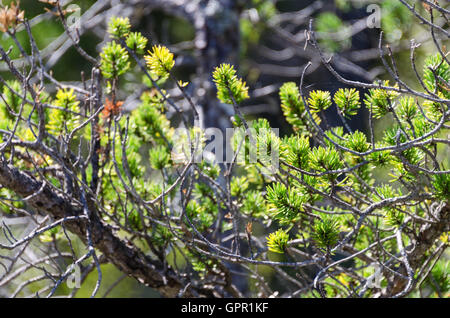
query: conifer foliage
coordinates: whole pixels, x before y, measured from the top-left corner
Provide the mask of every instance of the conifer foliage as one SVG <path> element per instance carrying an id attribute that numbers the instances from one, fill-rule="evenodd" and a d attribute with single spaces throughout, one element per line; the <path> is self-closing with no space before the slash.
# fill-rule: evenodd
<path id="1" fill-rule="evenodd" d="M 0 262 L 13 257 L 6 253 L 27 247 L 31 241 L 53 252 L 47 256 L 80 267 L 82 287 L 90 272 L 98 281 L 91 295 L 98 295 L 105 263 L 113 264 L 125 274 L 169 297 L 257 296 L 348 297 L 399 297 L 417 295 L 424 287 L 446 296 L 450 291 L 447 266 L 442 256 L 449 243 L 450 205 L 449 127 L 450 69 L 447 56 L 439 50 L 428 57 L 418 75 L 420 84 L 415 90 L 395 75 L 390 81 L 363 83 L 338 78 L 353 87 L 332 92 L 320 90 L 305 91 L 303 80 L 310 63 L 304 68 L 300 83 L 288 82 L 279 86 L 280 110 L 293 131 L 291 135 L 277 136 L 266 119 L 251 120 L 240 111 L 251 91 L 236 67 L 226 63 L 217 66 L 211 75 L 219 101 L 234 112 L 233 123 L 236 132 L 231 142 L 236 155 L 224 163 L 209 159 L 212 155 L 199 156 L 208 144 L 208 136 L 198 125 L 201 112 L 189 83 L 176 78 L 176 52 L 135 30 L 127 17 L 112 17 L 108 24 L 109 39 L 97 57 L 91 57 L 74 41 L 78 51 L 91 62 L 92 72 L 80 85 L 60 83 L 47 72 L 37 56 L 23 56 L 30 64 L 21 69 L 12 62 L 7 49 L 0 47 L 0 55 L 14 80 L 1 80 L 0 119 L 0 215 L 6 218 L 25 217 L 38 225 L 34 231 L 19 236 L 5 224 L 4 237 L 0 241 Z M 44 275 L 33 290 L 36 294 L 51 296 L 77 292 L 64 287 L 72 268 L 53 268 L 51 262 L 42 261 L 15 272 L 0 273 L 0 288 L 6 288 L 11 281 L 32 269 Z M 1 22 L 2 32 L 29 24 L 20 10 L 11 8 L 2 14 L 14 15 L 13 19 Z M 346 121 L 359 116 L 362 107 L 370 113 L 370 126 L 367 131 L 352 130 Z M 308 44 L 315 47 L 322 62 L 332 73 L 338 74 L 319 46 L 312 25 L 307 34 Z M 324 116 L 331 109 L 336 109 L 342 124 L 332 128 Z M 247 279 L 245 288 L 235 286 L 233 263 Z M 379 287 L 369 284 L 375 265 L 382 266 Z M 132 106 L 123 90 L 131 86 L 138 97 Z M 388 128 L 378 131 L 373 127 L 384 121 L 390 124 Z M 277 151 L 277 166 L 272 166 L 271 151 Z M 22 286 L 14 295 L 26 294 Z M 322 28 L 331 28 L 323 21 L 319 21 Z M 272 279 L 285 280 L 274 285 Z M 168 91 L 179 94 L 176 100 Z M 62 8 L 56 0 L 55 10 Z M 251 160 L 253 150 L 257 160 Z"/>

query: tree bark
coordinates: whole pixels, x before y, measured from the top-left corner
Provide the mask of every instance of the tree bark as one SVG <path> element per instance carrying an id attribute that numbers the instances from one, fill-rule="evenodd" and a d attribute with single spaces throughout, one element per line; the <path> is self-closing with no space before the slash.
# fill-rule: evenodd
<path id="1" fill-rule="evenodd" d="M 176 297 L 184 285 L 176 276 L 170 266 L 165 268 L 161 262 L 153 260 L 129 242 L 124 241 L 114 234 L 112 229 L 105 224 L 100 218 L 97 211 L 90 211 L 90 220 L 81 219 L 64 223 L 68 230 L 75 234 L 86 244 L 87 225 L 90 224 L 93 247 L 102 252 L 106 259 L 124 273 L 136 279 L 141 283 L 155 289 L 164 297 Z M 33 196 L 27 200 L 27 204 L 35 210 L 51 216 L 56 219 L 62 219 L 69 216 L 84 216 L 83 207 L 73 199 L 66 198 L 46 184 L 43 188 L 42 182 L 25 173 L 1 160 L 0 165 L 0 184 L 13 191 L 19 196 L 26 197 Z M 208 297 L 214 297 L 219 296 L 207 288 L 198 288 L 194 287 L 186 291 L 185 297 L 199 296 Z"/>
<path id="2" fill-rule="evenodd" d="M 450 205 L 447 203 L 439 212 L 435 217 L 437 221 L 436 223 L 423 225 L 416 239 L 411 246 L 415 247 L 411 252 L 407 253 L 409 263 L 414 272 L 422 265 L 425 255 L 433 246 L 438 238 L 444 233 L 450 229 Z M 392 287 L 387 289 L 386 294 L 382 297 L 391 297 L 402 292 L 409 281 L 398 276 L 396 276 L 392 284 Z M 401 274 L 407 275 L 407 271 L 404 265 L 400 269 Z M 411 286 L 412 289 L 415 286 Z"/>

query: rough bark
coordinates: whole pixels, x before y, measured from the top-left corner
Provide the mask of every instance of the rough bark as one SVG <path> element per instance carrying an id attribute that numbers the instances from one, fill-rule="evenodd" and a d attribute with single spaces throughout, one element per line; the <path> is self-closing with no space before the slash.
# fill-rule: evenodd
<path id="1" fill-rule="evenodd" d="M 445 232 L 449 230 L 450 226 L 450 205 L 446 204 L 435 217 L 436 219 L 436 223 L 423 225 L 416 239 L 411 246 L 414 247 L 412 251 L 408 253 L 408 260 L 412 269 L 416 272 L 423 263 L 424 257 L 428 251 L 432 248 L 438 238 Z M 387 290 L 385 297 L 390 297 L 402 292 L 409 281 L 397 276 L 392 283 L 392 287 Z M 400 271 L 403 275 L 407 275 L 406 267 L 402 266 Z M 408 247 L 407 250 L 411 250 Z"/>
<path id="2" fill-rule="evenodd" d="M 91 228 L 92 241 L 95 248 L 102 252 L 106 259 L 124 273 L 136 279 L 143 284 L 157 290 L 163 297 L 176 297 L 183 285 L 170 267 L 164 268 L 163 264 L 148 257 L 140 250 L 131 244 L 118 237 L 99 217 L 97 211 L 90 211 L 89 224 Z M 58 220 L 68 216 L 79 216 L 84 214 L 82 204 L 77 204 L 75 200 L 71 200 L 56 192 L 47 185 L 42 188 L 42 182 L 25 173 L 3 161 L 0 164 L 0 184 L 13 191 L 19 196 L 26 197 L 33 195 L 27 202 L 31 208 L 51 216 Z M 66 228 L 86 243 L 86 234 L 88 222 L 84 219 L 64 223 Z M 195 293 L 199 296 L 210 297 L 218 295 L 206 288 L 194 288 L 187 291 L 184 296 L 189 297 Z"/>

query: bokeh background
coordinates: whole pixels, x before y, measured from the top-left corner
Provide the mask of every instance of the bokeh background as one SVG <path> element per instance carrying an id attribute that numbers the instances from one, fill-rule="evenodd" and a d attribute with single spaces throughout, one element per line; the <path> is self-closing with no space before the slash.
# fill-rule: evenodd
<path id="1" fill-rule="evenodd" d="M 92 56 L 97 56 L 103 46 L 109 39 L 106 33 L 107 22 L 111 16 L 129 16 L 133 30 L 142 32 L 154 44 L 164 44 L 176 55 L 175 74 L 179 79 L 193 83 L 188 88 L 196 103 L 203 107 L 206 127 L 217 127 L 223 129 L 232 126 L 229 119 L 233 110 L 217 102 L 210 72 L 220 63 L 227 62 L 234 64 L 250 88 L 250 99 L 242 105 L 243 112 L 250 118 L 264 117 L 284 135 L 292 132 L 281 112 L 277 89 L 285 82 L 292 81 L 299 83 L 301 72 L 308 61 L 313 63 L 305 78 L 305 91 L 320 89 L 334 92 L 345 85 L 336 80 L 320 63 L 317 52 L 312 47 L 305 47 L 305 32 L 311 19 L 324 51 L 334 54 L 335 67 L 345 78 L 366 82 L 391 79 L 380 61 L 378 48 L 381 30 L 383 34 L 383 45 L 389 45 L 394 55 L 401 76 L 412 88 L 420 88 L 410 64 L 410 52 L 411 38 L 422 45 L 416 49 L 416 60 L 419 70 L 428 55 L 436 51 L 427 26 L 419 24 L 408 9 L 397 0 L 328 0 L 324 1 L 300 0 L 135 0 L 125 1 L 107 0 L 101 1 L 86 0 L 62 1 L 69 10 L 69 21 L 81 20 L 79 29 L 80 45 Z M 91 66 L 76 51 L 65 34 L 62 25 L 46 3 L 35 0 L 22 0 L 19 5 L 32 25 L 32 31 L 48 70 L 61 82 L 79 83 L 90 71 Z M 131 278 L 127 278 L 111 265 L 104 265 L 102 286 L 98 295 L 107 295 L 111 297 L 158 297 L 154 291 L 139 284 Z M 133 108 L 143 87 L 141 75 L 137 68 L 122 81 L 121 99 L 126 100 L 126 107 Z M 368 113 L 363 106 L 350 123 L 352 128 L 367 131 Z M 380 28 L 368 26 L 368 18 L 373 12 L 368 10 L 369 4 L 380 10 Z M 89 296 L 97 278 L 95 271 L 87 282 L 77 293 L 77 297 Z M 0 38 L 0 43 L 5 49 L 12 47 L 12 57 L 21 62 L 18 50 L 14 48 L 11 40 L 4 33 Z M 328 123 L 332 126 L 341 125 L 334 106 L 326 112 Z M 25 31 L 18 29 L 19 39 L 26 50 L 31 50 Z M 391 124 L 389 118 L 378 123 L 375 130 L 382 131 Z M 12 77 L 0 63 L 0 74 L 5 80 Z M 266 277 L 270 281 L 272 269 L 261 267 Z M 182 103 L 181 97 L 167 88 L 174 99 Z M 71 293 L 63 285 L 58 293 L 63 294 Z M 52 93 L 54 87 L 49 83 L 48 92 Z M 31 286 L 39 290 L 39 283 Z M 426 10 L 418 5 L 417 10 Z M 6 5 L 12 1 L 2 1 Z M 366 92 L 360 91 L 361 97 Z"/>

